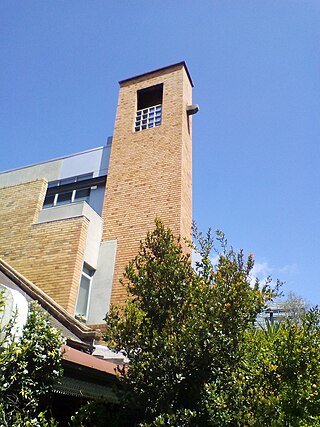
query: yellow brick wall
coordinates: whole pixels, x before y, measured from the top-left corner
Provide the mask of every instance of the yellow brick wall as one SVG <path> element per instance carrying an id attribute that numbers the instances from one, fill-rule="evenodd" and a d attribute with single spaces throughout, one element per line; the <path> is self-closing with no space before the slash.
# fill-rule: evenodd
<path id="1" fill-rule="evenodd" d="M 88 225 L 88 220 L 83 217 L 62 220 L 39 224 L 35 224 L 45 196 L 47 185 L 46 180 L 39 180 L 0 189 L 0 256 L 11 265 L 46 292 L 73 315 L 79 285 Z"/>
<path id="2" fill-rule="evenodd" d="M 186 116 L 185 111 L 182 111 L 182 139 L 181 172 L 181 181 L 182 185 L 181 192 L 181 224 L 180 222 L 181 235 L 191 240 L 192 214 L 192 116 Z M 183 75 L 183 105 L 186 106 L 192 104 L 192 87 L 186 72 Z M 191 249 L 185 247 L 188 251 Z"/>
<path id="3" fill-rule="evenodd" d="M 126 291 L 118 282 L 122 276 L 126 263 L 136 255 L 139 245 L 139 241 L 145 237 L 147 231 L 154 228 L 154 220 L 157 215 L 171 228 L 176 235 L 190 238 L 192 210 L 191 190 L 191 119 L 188 124 L 186 106 L 191 103 L 191 85 L 184 67 L 180 63 L 178 65 L 127 81 L 121 83 L 116 119 L 103 213 L 104 225 L 103 240 L 117 239 L 118 244 L 111 303 L 122 303 L 126 297 Z M 163 83 L 162 126 L 134 132 L 134 120 L 137 107 L 137 90 Z"/>

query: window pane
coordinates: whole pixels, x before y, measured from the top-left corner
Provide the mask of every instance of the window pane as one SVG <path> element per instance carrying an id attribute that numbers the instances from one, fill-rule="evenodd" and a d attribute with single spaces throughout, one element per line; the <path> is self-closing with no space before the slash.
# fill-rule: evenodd
<path id="1" fill-rule="evenodd" d="M 144 109 L 140 111 L 138 111 L 136 117 L 134 125 L 135 127 L 135 131 L 139 131 L 148 128 L 150 128 L 161 125 L 162 115 L 162 106 L 160 105 L 154 105 L 147 109 Z M 141 116 L 141 111 L 143 111 L 143 113 Z"/>
<path id="2" fill-rule="evenodd" d="M 68 184 L 73 183 L 76 181 L 76 177 L 71 177 L 69 178 L 61 179 L 60 181 L 60 185 L 64 185 Z"/>
<path id="3" fill-rule="evenodd" d="M 91 178 L 93 177 L 93 173 L 89 173 L 85 174 L 78 176 L 76 180 L 79 182 L 80 181 L 86 180 Z"/>
<path id="4" fill-rule="evenodd" d="M 90 266 L 85 263 L 84 262 L 83 269 L 83 273 L 84 273 L 91 277 L 92 276 L 93 276 L 95 270 L 90 267 Z"/>
<path id="5" fill-rule="evenodd" d="M 55 195 L 47 195 L 44 201 L 44 205 L 42 206 L 47 207 L 52 207 L 54 202 L 54 199 Z"/>
<path id="6" fill-rule="evenodd" d="M 88 302 L 89 298 L 90 283 L 90 279 L 83 275 L 82 274 L 80 285 L 77 304 L 76 307 L 76 315 L 80 315 L 86 317 L 87 315 Z"/>
<path id="7" fill-rule="evenodd" d="M 61 193 L 58 194 L 57 202 L 56 204 L 58 205 L 71 203 L 72 197 L 72 191 L 69 192 Z"/>
<path id="8" fill-rule="evenodd" d="M 84 189 L 80 189 L 76 191 L 75 196 L 75 201 L 88 201 L 90 196 L 90 188 L 86 188 Z"/>
<path id="9" fill-rule="evenodd" d="M 50 188 L 55 187 L 59 185 L 59 181 L 57 180 L 55 181 L 48 182 L 48 188 Z"/>

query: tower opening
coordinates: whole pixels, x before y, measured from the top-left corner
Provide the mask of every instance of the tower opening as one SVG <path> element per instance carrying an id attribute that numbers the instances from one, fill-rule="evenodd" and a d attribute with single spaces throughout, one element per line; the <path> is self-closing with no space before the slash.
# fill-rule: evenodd
<path id="1" fill-rule="evenodd" d="M 137 109 L 135 121 L 135 131 L 140 131 L 148 128 L 152 128 L 161 125 L 162 113 L 163 86 L 162 83 L 157 85 L 142 89 L 137 91 Z"/>

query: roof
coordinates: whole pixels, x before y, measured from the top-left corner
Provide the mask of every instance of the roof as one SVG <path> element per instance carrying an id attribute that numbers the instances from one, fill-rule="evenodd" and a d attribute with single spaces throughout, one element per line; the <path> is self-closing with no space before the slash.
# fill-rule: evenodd
<path id="1" fill-rule="evenodd" d="M 69 362 L 73 363 L 79 366 L 80 365 L 85 368 L 95 369 L 95 371 L 99 371 L 103 373 L 115 376 L 116 372 L 117 364 L 104 359 L 101 359 L 94 356 L 75 349 L 69 346 L 65 345 L 63 347 L 63 360 Z"/>
<path id="2" fill-rule="evenodd" d="M 62 364 L 64 372 L 63 376 L 58 383 L 54 384 L 54 392 L 59 394 L 96 399 L 102 398 L 114 403 L 118 401 L 115 391 L 118 382 L 118 378 L 116 374 L 117 366 L 123 367 L 124 363 L 123 357 L 106 348 L 102 345 L 98 345 L 97 355 L 87 354 L 92 352 L 94 348 L 93 343 L 97 333 L 75 319 L 65 310 L 51 298 L 34 284 L 27 279 L 7 263 L 0 258 L 0 283 L 11 289 L 17 290 L 25 296 L 27 300 L 37 301 L 42 308 L 48 313 L 50 322 L 55 328 L 59 329 L 67 339 L 67 345 L 62 345 Z"/>
<path id="3" fill-rule="evenodd" d="M 140 77 L 155 73 L 155 72 L 164 71 L 171 68 L 179 66 L 183 66 L 185 69 L 192 87 L 194 87 L 194 85 L 192 79 L 185 61 L 183 61 L 173 64 L 160 68 L 147 72 L 119 81 L 120 86 L 121 84 Z"/>
<path id="4" fill-rule="evenodd" d="M 91 399 L 103 398 L 110 402 L 118 402 L 115 390 L 118 385 L 118 377 L 116 374 L 118 364 L 104 359 L 100 359 L 94 356 L 75 349 L 67 345 L 62 346 L 63 357 L 62 364 L 64 372 L 63 378 L 58 383 L 53 386 L 56 393 L 81 397 L 85 397 Z"/>
<path id="5" fill-rule="evenodd" d="M 54 386 L 54 392 L 60 394 L 79 397 L 83 397 L 91 399 L 103 399 L 114 403 L 119 402 L 113 389 L 110 385 L 106 384 L 98 384 L 82 380 L 78 378 L 75 378 L 64 376 L 59 383 Z"/>

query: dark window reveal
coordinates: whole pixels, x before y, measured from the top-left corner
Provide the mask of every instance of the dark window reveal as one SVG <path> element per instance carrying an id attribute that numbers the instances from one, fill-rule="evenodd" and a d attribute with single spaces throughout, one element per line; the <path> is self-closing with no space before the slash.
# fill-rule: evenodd
<path id="1" fill-rule="evenodd" d="M 162 104 L 163 92 L 163 84 L 159 84 L 148 88 L 142 89 L 137 92 L 138 99 L 137 106 L 137 110 L 140 110 L 148 108 L 157 105 Z"/>
<path id="2" fill-rule="evenodd" d="M 161 125 L 162 113 L 163 85 L 164 84 L 159 84 L 148 88 L 142 89 L 137 92 L 137 110 L 135 120 L 135 131 L 140 131 L 144 129 L 151 128 Z"/>

